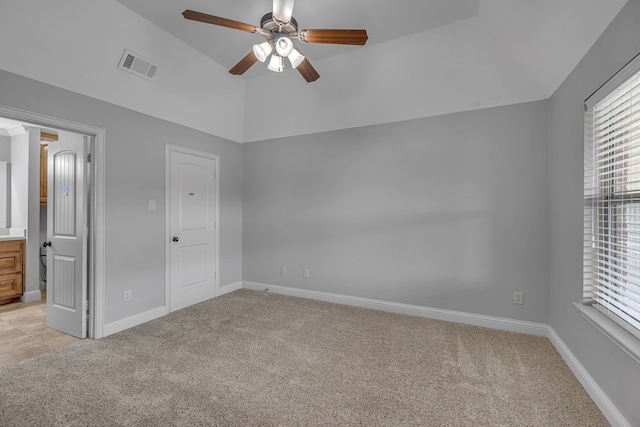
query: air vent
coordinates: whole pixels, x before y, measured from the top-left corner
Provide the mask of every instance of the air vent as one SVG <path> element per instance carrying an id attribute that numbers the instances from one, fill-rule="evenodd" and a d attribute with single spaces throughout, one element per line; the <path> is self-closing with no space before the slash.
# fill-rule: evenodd
<path id="1" fill-rule="evenodd" d="M 153 64 L 148 60 L 135 53 L 128 50 L 125 50 L 118 66 L 118 68 L 151 80 L 157 72 L 157 65 Z"/>

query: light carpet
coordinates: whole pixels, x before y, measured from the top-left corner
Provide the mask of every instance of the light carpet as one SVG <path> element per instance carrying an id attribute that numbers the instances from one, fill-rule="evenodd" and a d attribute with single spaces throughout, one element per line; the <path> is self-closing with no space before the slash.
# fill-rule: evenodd
<path id="1" fill-rule="evenodd" d="M 85 340 L 0 370 L 0 426 L 313 426 L 318 425 L 419 426 L 604 426 L 609 425 L 548 340 L 549 339 L 242 289 L 100 340 Z"/>

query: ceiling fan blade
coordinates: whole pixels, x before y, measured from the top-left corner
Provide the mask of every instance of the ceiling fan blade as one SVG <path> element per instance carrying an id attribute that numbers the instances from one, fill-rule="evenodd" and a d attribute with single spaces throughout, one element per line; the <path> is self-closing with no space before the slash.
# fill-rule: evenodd
<path id="1" fill-rule="evenodd" d="M 307 82 L 312 82 L 318 79 L 320 76 L 318 73 L 308 60 L 305 58 L 303 62 L 296 68 L 303 77 L 304 77 Z"/>
<path id="2" fill-rule="evenodd" d="M 299 32 L 299 38 L 302 42 L 309 43 L 339 44 L 354 45 L 365 45 L 368 38 L 366 30 L 362 29 L 306 29 Z"/>
<path id="3" fill-rule="evenodd" d="M 181 14 L 187 19 L 211 24 L 230 28 L 248 32 L 251 33 L 255 33 L 257 30 L 255 26 L 237 21 L 206 14 L 190 10 L 186 10 Z"/>
<path id="4" fill-rule="evenodd" d="M 278 21 L 285 24 L 290 22 L 292 17 L 293 8 L 294 0 L 273 0 L 273 17 Z"/>
<path id="5" fill-rule="evenodd" d="M 242 75 L 252 66 L 258 61 L 258 59 L 252 50 L 251 52 L 238 62 L 229 72 L 234 75 Z"/>

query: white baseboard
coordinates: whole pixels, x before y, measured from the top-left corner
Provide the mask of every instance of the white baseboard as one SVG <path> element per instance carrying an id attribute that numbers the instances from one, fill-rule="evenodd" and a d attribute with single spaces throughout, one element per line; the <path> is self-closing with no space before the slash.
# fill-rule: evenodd
<path id="1" fill-rule="evenodd" d="M 385 301 L 307 290 L 249 282 L 243 282 L 242 287 L 247 289 L 273 292 L 279 294 L 299 297 L 347 305 L 427 318 L 489 328 L 527 334 L 547 337 L 548 325 L 538 323 L 453 311 Z"/>
<path id="2" fill-rule="evenodd" d="M 103 332 L 103 337 L 105 337 L 155 319 L 163 316 L 169 314 L 169 309 L 166 307 L 160 307 L 146 312 L 113 322 L 104 325 Z M 217 297 L 242 288 L 242 282 L 237 282 L 219 288 Z"/>
<path id="3" fill-rule="evenodd" d="M 37 291 L 31 291 L 23 293 L 23 294 L 20 298 L 21 301 L 25 303 L 41 300 L 42 299 L 42 295 L 40 290 L 35 290 Z"/>
<path id="4" fill-rule="evenodd" d="M 218 293 L 217 296 L 221 296 L 234 291 L 241 289 L 243 285 L 243 282 L 239 281 L 241 282 L 238 282 L 223 286 L 218 289 Z"/>
<path id="5" fill-rule="evenodd" d="M 599 409 L 613 427 L 631 427 L 631 425 L 619 411 L 573 354 L 570 350 L 553 329 L 554 328 L 548 327 L 548 336 L 554 346 Z"/>
<path id="6" fill-rule="evenodd" d="M 167 314 L 167 309 L 163 306 L 146 312 L 123 319 L 109 323 L 104 325 L 103 333 L 103 337 L 105 337 L 155 319 L 163 316 Z"/>

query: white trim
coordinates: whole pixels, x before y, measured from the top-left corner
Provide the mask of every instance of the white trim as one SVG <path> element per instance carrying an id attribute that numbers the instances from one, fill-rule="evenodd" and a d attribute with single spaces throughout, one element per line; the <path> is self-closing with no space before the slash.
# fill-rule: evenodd
<path id="1" fill-rule="evenodd" d="M 21 301 L 25 303 L 41 300 L 42 299 L 42 295 L 40 290 L 35 290 L 37 291 L 24 292 L 22 296 L 20 298 Z"/>
<path id="2" fill-rule="evenodd" d="M 67 120 L 0 105 L 0 116 L 17 121 L 26 122 L 38 126 L 63 130 L 95 137 L 94 151 L 92 161 L 92 169 L 94 173 L 92 190 L 93 216 L 93 225 L 90 230 L 90 238 L 93 243 L 93 255 L 90 260 L 90 269 L 93 273 L 90 278 L 90 287 L 95 298 L 90 303 L 93 308 L 90 315 L 93 327 L 89 331 L 90 338 L 100 339 L 103 335 L 105 306 L 105 176 L 105 155 L 106 131 L 103 129 Z"/>
<path id="3" fill-rule="evenodd" d="M 169 314 L 168 304 L 166 306 L 157 308 L 140 314 L 131 316 L 127 318 L 115 321 L 104 326 L 104 337 L 128 329 Z M 221 296 L 234 291 L 238 290 L 242 288 L 243 282 L 236 282 L 231 284 L 220 287 L 219 292 L 216 296 Z"/>
<path id="4" fill-rule="evenodd" d="M 169 240 L 171 239 L 170 232 L 171 228 L 170 213 L 170 189 L 171 185 L 170 174 L 171 167 L 170 160 L 170 147 L 167 143 L 165 147 L 165 305 L 164 307 L 165 315 L 170 313 L 170 296 L 171 276 L 170 261 L 171 261 Z"/>
<path id="5" fill-rule="evenodd" d="M 170 175 L 170 152 L 177 152 L 215 160 L 215 186 L 216 198 L 215 221 L 215 241 L 216 253 L 215 266 L 216 264 L 214 297 L 220 295 L 219 279 L 220 275 L 220 156 L 215 154 L 173 145 L 166 144 L 165 153 L 165 315 L 171 312 L 170 296 L 170 277 L 171 258 L 169 242 L 171 238 L 170 209 L 170 192 L 171 188 Z"/>
<path id="6" fill-rule="evenodd" d="M 242 288 L 243 286 L 243 282 L 239 281 L 241 282 L 238 282 L 223 286 L 219 288 L 216 297 L 219 296 L 225 295 L 225 294 L 233 292 Z"/>
<path id="7" fill-rule="evenodd" d="M 495 329 L 546 337 L 548 325 L 538 323 L 455 311 L 377 300 L 330 293 L 250 282 L 243 282 L 242 288 L 263 291 L 267 290 L 274 293 L 348 305 L 353 306 L 380 310 L 390 312 L 458 323 Z"/>
<path id="8" fill-rule="evenodd" d="M 549 338 L 556 349 L 594 402 L 612 426 L 617 427 L 631 427 L 631 425 L 620 412 L 574 355 L 553 329 L 549 325 L 548 332 Z"/>
<path id="9" fill-rule="evenodd" d="M 165 307 L 161 307 L 109 323 L 104 326 L 104 337 L 114 334 L 139 325 L 161 317 L 165 315 Z"/>
<path id="10" fill-rule="evenodd" d="M 579 303 L 574 303 L 581 313 L 583 317 L 599 330 L 638 363 L 640 363 L 640 340 L 625 330 L 617 323 L 603 314 L 593 307 Z"/>
<path id="11" fill-rule="evenodd" d="M 171 228 L 170 217 L 170 188 L 171 184 L 170 175 L 170 171 L 171 167 L 170 162 L 170 146 L 166 144 L 165 151 L 165 299 L 164 314 L 166 315 L 170 313 L 170 296 L 171 276 L 170 261 L 171 259 L 169 241 L 171 239 L 170 232 Z"/>
<path id="12" fill-rule="evenodd" d="M 93 205 L 91 209 L 93 224 L 90 228 L 92 236 L 92 245 L 93 251 L 90 255 L 90 263 L 93 267 L 94 290 L 94 297 L 92 303 L 94 315 L 89 318 L 93 320 L 93 338 L 98 339 L 104 336 L 106 305 L 106 268 L 105 257 L 106 249 L 105 244 L 106 240 L 105 221 L 106 173 L 106 133 L 103 129 L 96 133 L 92 150 L 92 158 L 93 184 L 92 188 L 94 195 L 92 199 Z"/>

